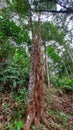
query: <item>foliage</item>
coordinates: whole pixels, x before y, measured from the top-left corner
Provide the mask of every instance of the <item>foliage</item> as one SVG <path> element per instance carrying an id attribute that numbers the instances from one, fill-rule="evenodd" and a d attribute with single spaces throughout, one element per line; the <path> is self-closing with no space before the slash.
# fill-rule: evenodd
<path id="1" fill-rule="evenodd" d="M 69 92 L 70 90 L 72 93 L 73 89 L 73 78 L 71 79 L 70 79 L 66 77 L 59 78 L 54 76 L 55 77 L 51 77 L 51 84 L 53 87 L 57 87 Z"/>
<path id="2" fill-rule="evenodd" d="M 7 38 L 12 38 L 13 41 L 15 41 L 16 43 L 21 44 L 21 43 L 25 43 L 26 42 L 27 43 L 27 42 L 30 42 L 30 39 L 26 30 L 25 31 L 19 27 L 19 26 L 14 23 L 13 21 L 5 20 L 4 22 L 2 17 L 2 19 L 0 19 L 1 24 L 0 24 L 0 37 L 2 39 L 2 38 L 5 39 L 7 37 Z M 2 21 L 3 21 L 3 22 Z"/>
<path id="3" fill-rule="evenodd" d="M 50 46 L 46 48 L 48 49 L 47 50 L 48 56 L 52 58 L 55 62 L 59 62 L 61 59 L 61 58 L 56 51 L 55 48 L 54 48 Z"/>
<path id="4" fill-rule="evenodd" d="M 63 31 L 59 30 L 59 28 L 55 25 L 53 24 L 55 23 L 49 22 L 44 22 L 46 23 L 42 23 L 41 26 L 42 37 L 43 41 L 49 41 L 54 40 L 59 43 L 60 43 L 60 44 L 64 42 L 64 38 L 65 34 Z M 45 36 L 46 34 L 46 38 Z"/>
<path id="5" fill-rule="evenodd" d="M 26 102 L 27 100 L 28 90 L 24 87 L 25 88 L 21 88 L 17 95 L 16 94 L 15 100 L 21 103 L 21 102 L 25 100 Z"/>
<path id="6" fill-rule="evenodd" d="M 9 60 L 8 62 L 7 60 L 6 67 L 3 68 L 3 65 L 2 68 L 0 70 L 0 80 L 1 84 L 4 88 L 4 89 L 12 91 L 16 91 L 16 92 L 20 91 L 20 88 L 24 87 L 22 86 L 27 87 L 29 76 L 29 66 L 28 62 L 29 64 L 29 59 L 24 58 L 24 62 L 23 59 L 23 57 L 20 61 L 21 54 L 18 58 L 20 59 L 17 59 L 16 63 L 12 61 Z M 21 63 L 22 61 L 22 65 Z"/>
<path id="7" fill-rule="evenodd" d="M 16 121 L 12 124 L 11 123 L 7 130 L 21 130 L 22 127 L 23 129 L 24 123 L 22 121 L 18 121 L 14 120 Z"/>
<path id="8" fill-rule="evenodd" d="M 8 13 L 8 10 L 12 12 L 17 12 L 15 13 L 19 14 L 20 18 L 21 16 L 24 17 L 28 16 L 30 7 L 30 5 L 28 1 L 29 0 L 20 0 L 22 1 L 18 0 L 12 0 L 14 1 L 7 0 L 7 7 L 9 8 L 5 9 Z"/>
<path id="9" fill-rule="evenodd" d="M 73 79 L 69 79 L 64 77 L 63 79 L 59 79 L 60 88 L 61 88 L 67 91 L 73 91 Z"/>
<path id="10" fill-rule="evenodd" d="M 9 41 L 5 41 L 2 43 L 0 43 L 0 59 L 1 63 L 0 61 L 0 67 L 3 63 L 3 66 L 6 64 L 7 60 L 8 59 L 13 56 L 13 55 L 15 51 L 15 47 L 12 45 L 10 45 Z"/>
<path id="11" fill-rule="evenodd" d="M 29 9 L 30 5 L 29 7 L 29 2 L 26 0 L 20 0 L 22 1 L 18 0 L 14 0 L 16 1 L 16 5 L 15 8 L 18 13 L 23 15 L 24 16 L 28 15 Z"/>
<path id="12" fill-rule="evenodd" d="M 58 87 L 59 85 L 58 81 L 58 77 L 56 76 L 51 76 L 50 79 L 52 88 L 53 87 Z"/>
<path id="13" fill-rule="evenodd" d="M 19 92 L 20 88 L 27 87 L 28 84 L 29 74 L 30 59 L 28 55 L 30 55 L 26 53 L 25 45 L 21 45 L 23 44 L 21 43 L 30 42 L 30 39 L 27 33 L 27 31 L 23 31 L 23 29 L 22 29 L 12 21 L 1 18 L 0 19 L 0 23 L 1 21 L 0 28 L 0 85 L 1 83 L 0 87 L 0 91 L 5 91 L 5 90 L 13 92 L 16 91 L 14 92 Z"/>

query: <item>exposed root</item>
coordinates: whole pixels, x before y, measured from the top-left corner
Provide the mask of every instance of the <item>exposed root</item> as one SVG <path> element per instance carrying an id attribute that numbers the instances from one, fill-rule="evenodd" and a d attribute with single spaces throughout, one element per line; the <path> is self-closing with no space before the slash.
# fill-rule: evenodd
<path id="1" fill-rule="evenodd" d="M 34 116 L 34 114 L 29 114 L 31 115 L 28 115 L 26 123 L 24 127 L 24 130 L 30 130 L 30 127 L 34 119 L 35 114 Z"/>
<path id="2" fill-rule="evenodd" d="M 32 123 L 35 117 L 34 105 L 35 104 L 31 105 L 28 107 L 28 114 L 26 122 L 24 128 L 24 130 L 29 130 Z"/>
<path id="3" fill-rule="evenodd" d="M 26 124 L 25 125 L 24 130 L 30 130 L 30 127 L 33 123 L 36 127 L 40 127 L 42 122 L 43 123 L 45 124 L 47 128 L 49 128 L 48 125 L 48 121 L 46 117 L 44 116 L 46 115 L 41 115 L 41 117 L 39 113 L 39 116 L 36 112 L 34 113 L 30 113 L 27 118 Z M 38 115 L 38 116 L 37 117 L 37 115 Z"/>
<path id="4" fill-rule="evenodd" d="M 40 125 L 40 121 L 38 117 L 36 117 L 35 116 L 34 121 L 35 126 L 39 127 Z"/>

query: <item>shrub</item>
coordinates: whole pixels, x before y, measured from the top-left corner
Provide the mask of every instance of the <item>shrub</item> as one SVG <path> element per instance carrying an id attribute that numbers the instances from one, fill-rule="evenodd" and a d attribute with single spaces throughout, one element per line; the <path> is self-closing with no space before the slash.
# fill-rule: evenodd
<path id="1" fill-rule="evenodd" d="M 29 76 L 29 70 L 28 66 L 24 66 L 22 67 L 18 64 L 17 64 L 12 61 L 8 61 L 7 65 L 5 65 L 7 66 L 3 68 L 3 65 L 2 68 L 0 70 L 0 77 L 1 89 L 0 90 L 5 90 L 13 92 L 19 92 L 20 88 L 27 87 Z"/>
<path id="2" fill-rule="evenodd" d="M 51 86 L 53 87 L 57 87 L 62 89 L 66 91 L 73 91 L 73 78 L 71 79 L 70 79 L 66 77 L 60 79 L 57 77 L 51 77 Z"/>
<path id="3" fill-rule="evenodd" d="M 14 120 L 16 121 L 12 124 L 10 124 L 7 130 L 21 130 L 22 127 L 23 129 L 24 123 L 21 121 Z"/>
<path id="4" fill-rule="evenodd" d="M 73 91 L 73 79 L 63 78 L 64 79 L 59 79 L 60 88 L 61 88 L 67 91 Z"/>

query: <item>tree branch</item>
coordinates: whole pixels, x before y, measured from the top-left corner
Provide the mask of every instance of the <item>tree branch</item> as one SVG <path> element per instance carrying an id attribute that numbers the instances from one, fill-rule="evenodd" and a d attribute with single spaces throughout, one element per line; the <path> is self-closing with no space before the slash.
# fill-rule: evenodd
<path id="1" fill-rule="evenodd" d="M 72 13 L 73 15 L 73 9 L 71 10 L 58 10 L 60 11 L 56 10 L 49 10 L 47 9 L 43 10 L 45 9 L 40 10 L 42 9 L 38 9 L 34 11 L 39 12 L 43 12 L 56 13 L 62 13 L 71 14 Z"/>
<path id="2" fill-rule="evenodd" d="M 52 2 L 53 2 L 59 5 L 65 9 L 66 10 L 58 10 L 60 11 L 54 10 L 47 10 L 49 9 L 43 10 L 38 10 L 42 12 L 46 12 L 59 13 L 69 13 L 67 14 L 73 13 L 73 8 L 69 7 L 65 7 L 67 6 L 63 4 L 58 0 L 40 0 L 40 3 L 45 2 L 49 2 L 47 3 Z"/>

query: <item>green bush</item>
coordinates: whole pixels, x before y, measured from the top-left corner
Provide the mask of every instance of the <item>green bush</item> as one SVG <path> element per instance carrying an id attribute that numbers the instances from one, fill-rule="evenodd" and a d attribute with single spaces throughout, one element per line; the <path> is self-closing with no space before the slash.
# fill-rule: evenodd
<path id="1" fill-rule="evenodd" d="M 2 88 L 2 91 L 4 87 L 4 90 L 17 91 L 21 90 L 20 89 L 20 88 L 25 87 L 27 87 L 29 76 L 29 72 L 28 68 L 24 68 L 26 67 L 22 68 L 21 69 L 20 65 L 16 64 L 13 62 L 9 61 L 6 66 L 5 68 L 0 69 L 0 79 L 1 87 L 0 91 Z"/>
<path id="2" fill-rule="evenodd" d="M 73 79 L 70 79 L 66 77 L 59 79 L 59 78 L 55 76 L 56 77 L 51 77 L 51 86 L 53 87 L 57 87 L 67 91 L 73 91 Z"/>
<path id="3" fill-rule="evenodd" d="M 21 121 L 14 120 L 16 121 L 12 124 L 10 124 L 7 130 L 21 130 L 22 127 L 23 129 L 24 123 Z"/>
<path id="4" fill-rule="evenodd" d="M 60 87 L 61 88 L 67 91 L 73 91 L 73 79 L 63 78 L 64 79 L 59 79 L 59 83 Z"/>
<path id="5" fill-rule="evenodd" d="M 1 88 L 0 86 L 0 91 L 5 91 L 5 90 L 13 92 L 19 92 L 20 90 L 21 89 L 28 86 L 29 75 L 30 61 L 28 55 L 26 53 L 25 49 L 21 48 L 23 47 L 19 47 L 18 46 L 17 51 L 15 51 L 14 55 L 10 55 L 12 56 L 6 59 L 6 57 L 4 58 L 4 56 L 6 54 L 2 53 L 5 54 L 3 55 L 2 56 L 2 60 L 4 59 L 4 61 L 2 61 L 0 62 L 0 82 Z M 4 53 L 4 50 L 3 51 Z"/>

